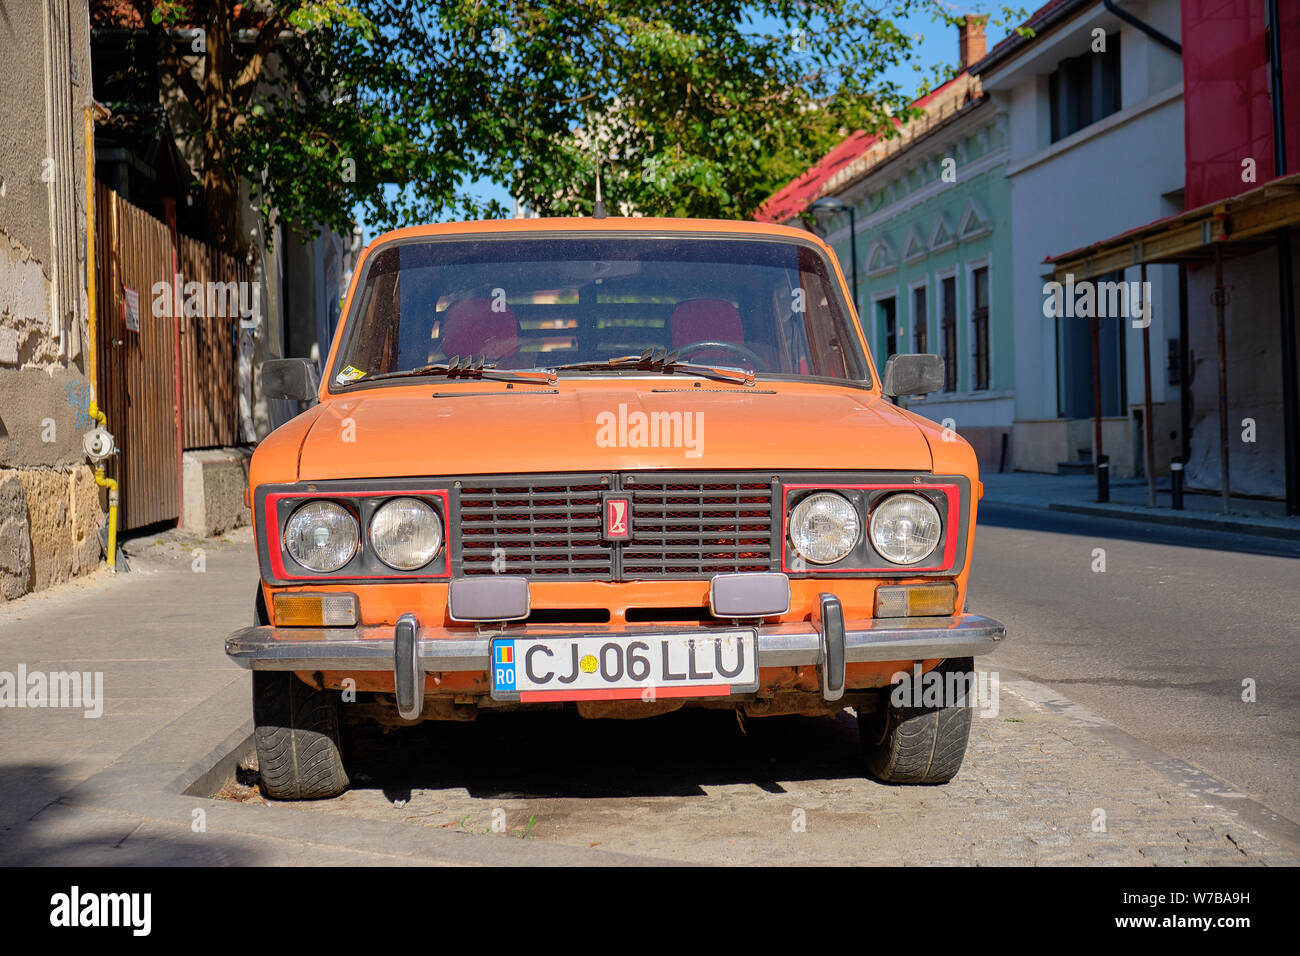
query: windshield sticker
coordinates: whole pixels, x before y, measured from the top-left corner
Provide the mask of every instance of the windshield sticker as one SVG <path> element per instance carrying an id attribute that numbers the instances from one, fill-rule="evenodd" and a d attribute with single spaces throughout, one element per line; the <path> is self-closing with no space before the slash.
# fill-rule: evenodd
<path id="1" fill-rule="evenodd" d="M 336 379 L 337 384 L 345 384 L 359 379 L 365 376 L 366 372 L 351 365 L 348 365 L 337 374 Z"/>

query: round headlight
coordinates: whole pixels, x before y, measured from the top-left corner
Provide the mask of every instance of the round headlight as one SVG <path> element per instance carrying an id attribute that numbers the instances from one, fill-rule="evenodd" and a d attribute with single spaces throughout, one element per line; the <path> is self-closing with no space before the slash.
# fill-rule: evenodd
<path id="1" fill-rule="evenodd" d="M 370 542 L 376 554 L 387 565 L 399 570 L 415 570 L 429 563 L 442 546 L 443 532 L 441 520 L 435 510 L 425 502 L 415 498 L 403 497 L 389 500 L 376 511 L 370 522 Z"/>
<path id="2" fill-rule="evenodd" d="M 356 553 L 359 540 L 359 532 L 356 520 L 344 507 L 332 501 L 318 500 L 301 505 L 290 517 L 285 530 L 285 545 L 290 554 L 300 565 L 317 572 L 333 572 L 346 565 Z"/>
<path id="3" fill-rule="evenodd" d="M 845 497 L 832 493 L 816 493 L 803 498 L 792 510 L 790 518 L 790 539 L 797 553 L 809 562 L 820 564 L 829 564 L 841 560 L 851 552 L 860 537 L 860 524 L 857 510 Z"/>
<path id="4" fill-rule="evenodd" d="M 879 554 L 895 564 L 915 564 L 933 552 L 940 539 L 942 530 L 939 512 L 929 500 L 915 493 L 901 493 L 888 496 L 874 507 L 869 517 L 871 543 Z"/>

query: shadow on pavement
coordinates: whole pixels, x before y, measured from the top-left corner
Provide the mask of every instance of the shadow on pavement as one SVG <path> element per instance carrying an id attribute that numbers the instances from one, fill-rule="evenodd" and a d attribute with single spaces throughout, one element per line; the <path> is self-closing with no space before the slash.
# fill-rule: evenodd
<path id="1" fill-rule="evenodd" d="M 1107 518 L 990 502 L 981 502 L 978 512 L 978 526 L 999 527 L 1021 530 L 1135 541 L 1153 544 L 1254 554 L 1277 557 L 1300 558 L 1300 541 L 1214 530 L 1148 523 L 1136 520 Z"/>
<path id="2" fill-rule="evenodd" d="M 409 800 L 412 790 L 464 788 L 475 798 L 593 798 L 703 795 L 705 785 L 751 784 L 771 793 L 785 793 L 778 780 L 834 779 L 863 776 L 856 721 L 847 711 L 835 718 L 786 716 L 746 719 L 743 730 L 734 713 L 727 711 L 682 711 L 641 720 L 587 720 L 567 711 L 535 713 L 483 713 L 472 723 L 433 721 L 383 734 L 364 726 L 355 728 L 349 756 L 354 790 L 380 790 L 390 802 Z"/>
<path id="3" fill-rule="evenodd" d="M 263 851 L 246 840 L 230 840 L 212 832 L 193 832 L 182 827 L 143 822 L 137 817 L 62 804 L 56 797 L 65 787 L 58 782 L 58 767 L 53 765 L 17 764 L 0 766 L 0 778 L 5 781 L 4 825 L 0 826 L 0 866 L 207 866 L 262 865 L 278 862 L 271 847 Z M 18 787 L 31 796 L 23 800 L 22 811 L 12 801 Z"/>

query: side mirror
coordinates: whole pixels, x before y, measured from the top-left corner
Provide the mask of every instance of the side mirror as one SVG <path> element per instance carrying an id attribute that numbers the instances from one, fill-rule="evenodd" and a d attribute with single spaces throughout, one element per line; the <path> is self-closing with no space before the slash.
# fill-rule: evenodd
<path id="1" fill-rule="evenodd" d="M 309 360 L 301 358 L 268 359 L 261 366 L 261 383 L 264 396 L 273 399 L 284 399 L 306 401 L 315 400 L 319 382 L 315 364 Z"/>
<path id="2" fill-rule="evenodd" d="M 944 359 L 936 354 L 913 354 L 894 354 L 887 360 L 882 377 L 882 388 L 885 395 L 892 397 L 915 395 L 924 395 L 942 390 L 944 383 Z"/>

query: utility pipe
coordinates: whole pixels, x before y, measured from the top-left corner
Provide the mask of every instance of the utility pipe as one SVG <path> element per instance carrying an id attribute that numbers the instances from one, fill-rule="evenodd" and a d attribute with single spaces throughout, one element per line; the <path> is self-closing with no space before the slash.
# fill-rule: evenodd
<path id="1" fill-rule="evenodd" d="M 116 547 L 117 515 L 119 503 L 119 487 L 116 480 L 106 477 L 103 462 L 95 462 L 95 481 L 98 486 L 108 489 L 109 514 L 108 521 L 107 562 L 110 572 L 116 573 Z M 95 401 L 91 401 L 88 407 L 90 417 L 107 430 L 107 416 L 100 411 Z"/>

